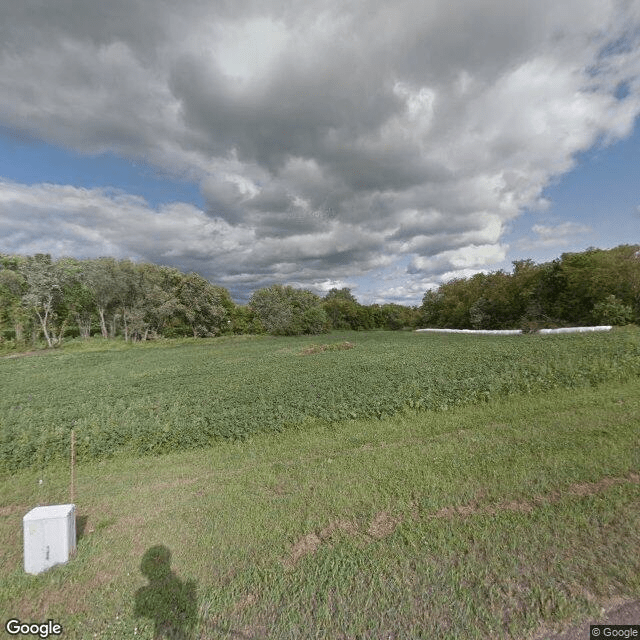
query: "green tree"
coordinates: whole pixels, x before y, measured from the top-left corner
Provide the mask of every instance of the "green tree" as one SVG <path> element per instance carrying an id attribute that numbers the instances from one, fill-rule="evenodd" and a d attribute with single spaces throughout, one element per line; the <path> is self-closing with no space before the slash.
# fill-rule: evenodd
<path id="1" fill-rule="evenodd" d="M 233 323 L 233 303 L 226 289 L 213 285 L 201 276 L 195 273 L 190 273 L 183 277 L 178 290 L 178 298 L 182 315 L 194 337 L 211 336 L 217 335 L 227 331 L 227 325 Z"/>
<path id="2" fill-rule="evenodd" d="M 55 262 L 63 275 L 64 286 L 61 306 L 58 312 L 65 315 L 67 323 L 75 322 L 78 327 L 79 335 L 85 339 L 90 338 L 91 327 L 96 308 L 94 295 L 85 278 L 86 262 L 70 257 L 64 257 Z"/>
<path id="3" fill-rule="evenodd" d="M 116 284 L 118 307 L 122 323 L 125 342 L 129 341 L 132 333 L 136 338 L 148 330 L 148 325 L 145 320 L 145 311 L 143 302 L 144 286 L 142 269 L 131 260 L 121 260 L 116 271 Z"/>
<path id="4" fill-rule="evenodd" d="M 625 304 L 614 295 L 610 295 L 604 300 L 595 304 L 592 313 L 593 319 L 599 324 L 615 325 L 620 326 L 629 324 L 632 322 L 634 314 L 631 306 Z"/>
<path id="5" fill-rule="evenodd" d="M 65 289 L 64 296 L 69 312 L 73 317 L 78 327 L 80 336 L 84 339 L 88 339 L 91 334 L 91 328 L 93 319 L 96 312 L 95 296 L 92 290 L 79 278 L 70 283 Z"/>
<path id="6" fill-rule="evenodd" d="M 356 312 L 356 317 L 353 322 L 352 329 L 360 331 L 365 331 L 374 329 L 376 325 L 376 321 L 374 311 L 368 306 L 362 305 L 358 305 Z"/>
<path id="7" fill-rule="evenodd" d="M 101 332 L 103 338 L 115 337 L 116 328 L 117 306 L 120 295 L 119 282 L 119 264 L 114 258 L 102 257 L 97 259 L 85 261 L 83 265 L 83 281 L 93 294 Z M 107 326 L 109 320 L 112 329 L 109 333 Z"/>
<path id="8" fill-rule="evenodd" d="M 250 305 L 238 305 L 234 307 L 231 316 L 232 332 L 235 334 L 253 334 L 260 335 L 266 332 L 264 327 L 257 316 L 255 312 Z"/>
<path id="9" fill-rule="evenodd" d="M 333 288 L 327 292 L 324 298 L 325 301 L 336 300 L 341 300 L 353 303 L 358 304 L 357 300 L 349 288 L 343 288 L 341 289 Z"/>
<path id="10" fill-rule="evenodd" d="M 10 326 L 16 343 L 20 343 L 23 341 L 25 325 L 29 322 L 30 315 L 22 305 L 22 298 L 27 290 L 27 283 L 24 277 L 18 271 L 8 268 L 0 268 L 0 331 L 4 334 Z"/>
<path id="11" fill-rule="evenodd" d="M 359 325 L 359 304 L 348 288 L 339 289 L 333 287 L 325 296 L 322 302 L 322 306 L 333 329 L 357 329 Z"/>
<path id="12" fill-rule="evenodd" d="M 439 290 L 427 290 L 423 297 L 421 306 L 419 307 L 421 315 L 421 324 L 426 328 L 439 328 L 443 326 L 442 321 L 442 315 L 444 307 L 444 294 Z"/>
<path id="13" fill-rule="evenodd" d="M 62 268 L 53 262 L 49 254 L 38 254 L 28 258 L 21 266 L 21 272 L 27 283 L 27 289 L 22 298 L 23 306 L 34 312 L 38 319 L 47 344 L 49 348 L 62 342 L 67 320 L 65 314 L 58 312 L 62 305 L 65 283 L 65 274 Z"/>
<path id="14" fill-rule="evenodd" d="M 174 268 L 147 263 L 136 265 L 141 277 L 134 303 L 129 312 L 129 332 L 133 341 L 145 341 L 149 336 L 158 337 L 179 317 L 181 306 L 178 296 L 178 290 L 184 274 Z"/>
<path id="15" fill-rule="evenodd" d="M 250 299 L 250 306 L 254 311 L 267 332 L 273 335 L 296 335 L 327 331 L 329 323 L 324 310 L 321 306 L 321 299 L 310 291 L 294 289 L 292 286 L 274 285 L 255 291 Z M 310 311 L 316 307 L 319 311 Z"/>
<path id="16" fill-rule="evenodd" d="M 303 312 L 301 322 L 301 329 L 300 333 L 307 334 L 317 334 L 326 333 L 329 331 L 330 325 L 327 315 L 323 307 L 319 305 L 307 307 Z"/>
<path id="17" fill-rule="evenodd" d="M 399 330 L 405 327 L 414 327 L 417 323 L 417 319 L 416 315 L 411 308 L 394 303 L 388 303 L 381 306 L 380 310 L 383 321 L 383 328 L 389 330 Z"/>
<path id="18" fill-rule="evenodd" d="M 471 322 L 473 329 L 479 330 L 480 329 L 487 329 L 491 328 L 492 324 L 491 304 L 488 299 L 483 296 L 475 301 L 471 306 L 469 312 Z"/>

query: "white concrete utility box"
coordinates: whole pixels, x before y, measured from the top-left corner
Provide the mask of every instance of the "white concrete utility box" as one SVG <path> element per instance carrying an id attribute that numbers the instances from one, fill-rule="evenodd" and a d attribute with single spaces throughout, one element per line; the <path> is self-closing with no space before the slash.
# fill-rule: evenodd
<path id="1" fill-rule="evenodd" d="M 66 504 L 64 505 L 42 506 L 33 509 L 23 517 L 24 543 L 24 571 L 31 574 L 38 574 L 57 564 L 65 564 L 76 549 L 76 537 L 75 504 Z"/>

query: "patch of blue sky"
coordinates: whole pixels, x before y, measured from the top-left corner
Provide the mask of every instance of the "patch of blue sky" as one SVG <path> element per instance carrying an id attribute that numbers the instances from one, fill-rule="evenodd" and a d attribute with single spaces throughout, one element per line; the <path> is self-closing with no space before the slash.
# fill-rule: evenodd
<path id="1" fill-rule="evenodd" d="M 19 136 L 7 128 L 0 128 L 0 178 L 28 185 L 43 183 L 72 186 L 85 189 L 100 188 L 109 191 L 113 189 L 144 198 L 152 208 L 172 202 L 187 202 L 203 209 L 204 201 L 197 184 L 175 179 L 161 174 L 152 167 L 110 154 L 84 155 L 53 145 Z"/>
<path id="2" fill-rule="evenodd" d="M 640 244 L 640 125 L 638 119 L 631 136 L 607 147 L 596 145 L 589 150 L 576 156 L 576 165 L 573 170 L 557 179 L 544 190 L 543 195 L 551 204 L 543 211 L 525 210 L 522 215 L 511 223 L 510 230 L 503 239 L 510 247 L 508 261 L 530 257 L 537 262 L 551 260 L 567 251 L 575 252 L 582 251 L 591 246 L 605 249 L 624 244 Z M 555 245 L 549 237 L 543 245 L 533 228 L 535 224 L 550 227 L 559 227 L 566 223 L 574 223 L 576 232 L 574 236 L 557 235 Z"/>

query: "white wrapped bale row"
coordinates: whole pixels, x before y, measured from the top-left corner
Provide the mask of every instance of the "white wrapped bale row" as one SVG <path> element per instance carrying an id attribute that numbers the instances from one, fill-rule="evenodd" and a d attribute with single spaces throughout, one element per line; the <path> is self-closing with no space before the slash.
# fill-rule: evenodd
<path id="1" fill-rule="evenodd" d="M 521 334 L 522 330 L 479 330 L 457 329 L 446 329 L 428 328 L 426 329 L 419 329 L 415 332 L 450 333 L 473 334 L 500 335 L 514 335 Z M 599 331 L 609 331 L 613 327 L 609 325 L 585 327 L 572 327 L 552 329 L 540 329 L 537 333 L 544 334 L 577 333 Z"/>
<path id="2" fill-rule="evenodd" d="M 457 329 L 418 329 L 417 332 L 451 333 L 474 334 L 504 335 L 513 335 L 520 334 L 522 330 L 479 330 Z"/>
<path id="3" fill-rule="evenodd" d="M 572 333 L 578 332 L 579 333 L 585 332 L 602 331 L 608 331 L 612 329 L 612 326 L 605 325 L 607 326 L 580 327 L 559 328 L 555 329 L 540 329 L 538 333 L 545 334 Z"/>

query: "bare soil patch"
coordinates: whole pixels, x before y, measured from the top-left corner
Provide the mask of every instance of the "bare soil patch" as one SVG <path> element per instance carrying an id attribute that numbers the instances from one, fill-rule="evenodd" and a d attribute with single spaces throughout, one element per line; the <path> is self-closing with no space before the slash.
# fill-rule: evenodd
<path id="1" fill-rule="evenodd" d="M 299 355 L 310 355 L 328 351 L 342 350 L 346 350 L 354 348 L 355 346 L 353 343 L 346 341 L 342 343 L 325 344 L 319 345 L 312 345 L 306 348 L 299 352 Z"/>
<path id="2" fill-rule="evenodd" d="M 20 514 L 24 515 L 34 507 L 15 505 L 8 505 L 10 506 L 0 507 L 0 517 L 7 517 Z"/>
<path id="3" fill-rule="evenodd" d="M 52 353 L 55 351 L 47 349 L 41 350 L 36 350 L 2 356 L 6 359 L 24 357 L 42 355 Z"/>
<path id="4" fill-rule="evenodd" d="M 538 506 L 555 502 L 568 495 L 583 497 L 596 494 L 612 486 L 627 483 L 640 483 L 640 475 L 632 472 L 623 478 L 607 478 L 591 483 L 578 483 L 571 485 L 563 492 L 554 492 L 541 496 L 536 496 L 530 501 L 505 501 L 492 505 L 482 505 L 478 502 L 485 494 L 481 491 L 477 493 L 477 499 L 465 505 L 456 505 L 444 507 L 426 517 L 431 518 L 444 518 L 463 517 L 481 514 L 494 515 L 501 511 L 510 511 L 530 513 Z M 357 523 L 342 520 L 332 522 L 322 530 L 307 534 L 298 540 L 291 548 L 287 557 L 282 560 L 284 567 L 291 570 L 301 558 L 318 550 L 323 542 L 327 541 L 335 531 L 341 530 L 353 536 L 361 535 Z M 402 517 L 392 515 L 386 511 L 381 511 L 374 517 L 365 534 L 371 540 L 379 540 L 391 535 L 402 522 Z M 411 503 L 411 516 L 414 521 L 421 518 L 416 500 Z"/>
<path id="5" fill-rule="evenodd" d="M 533 497 L 532 502 L 522 501 L 507 501 L 492 505 L 480 505 L 477 500 L 464 505 L 448 506 L 440 509 L 428 517 L 434 518 L 441 517 L 450 518 L 456 516 L 467 516 L 479 514 L 486 514 L 493 515 L 500 511 L 514 511 L 531 513 L 537 505 L 555 503 L 567 495 L 572 495 L 580 497 L 585 497 L 596 494 L 612 486 L 628 483 L 640 484 L 640 475 L 632 472 L 623 478 L 604 478 L 596 482 L 577 483 L 568 487 L 564 492 L 555 491 L 548 494 Z"/>
<path id="6" fill-rule="evenodd" d="M 321 538 L 313 532 L 304 536 L 294 544 L 290 551 L 289 557 L 282 561 L 286 569 L 287 568 L 293 568 L 298 561 L 304 556 L 313 553 L 315 553 L 321 544 Z"/>
<path id="7" fill-rule="evenodd" d="M 357 536 L 360 532 L 357 523 L 343 520 L 337 520 L 329 523 L 328 526 L 316 533 L 310 533 L 304 536 L 291 547 L 288 557 L 283 560 L 284 568 L 291 569 L 305 555 L 312 554 L 316 552 L 322 543 L 331 539 L 336 531 L 343 531 L 353 536 Z"/>
<path id="8" fill-rule="evenodd" d="M 380 539 L 392 534 L 402 519 L 392 517 L 388 512 L 382 511 L 375 516 L 368 529 L 368 533 L 372 538 Z"/>

